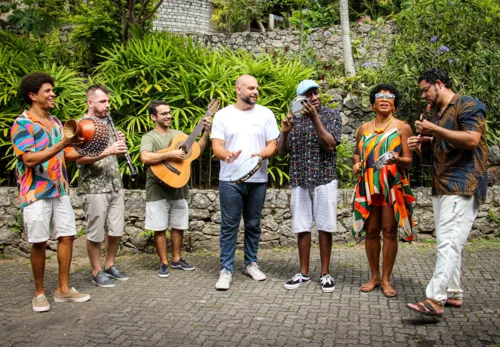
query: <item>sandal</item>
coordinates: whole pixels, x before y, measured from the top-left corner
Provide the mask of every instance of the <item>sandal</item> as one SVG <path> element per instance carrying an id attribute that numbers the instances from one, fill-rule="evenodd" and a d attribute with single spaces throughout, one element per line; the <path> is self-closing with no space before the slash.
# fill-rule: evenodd
<path id="1" fill-rule="evenodd" d="M 462 300 L 448 299 L 447 298 L 445 305 L 443 306 L 447 307 L 456 308 L 460 308 L 462 306 Z M 456 303 L 456 301 L 460 301 L 461 303 Z"/>
<path id="2" fill-rule="evenodd" d="M 380 285 L 382 289 L 383 293 L 384 296 L 388 298 L 393 298 L 397 296 L 398 294 L 397 290 L 394 289 L 390 283 L 381 283 Z"/>
<path id="3" fill-rule="evenodd" d="M 416 304 L 418 308 L 411 307 L 410 304 L 407 304 L 407 308 L 414 311 L 425 315 L 434 316 L 443 316 L 443 313 L 438 313 L 432 305 L 430 304 L 429 299 L 424 299 L 424 301 L 416 303 Z"/>
<path id="4" fill-rule="evenodd" d="M 380 286 L 380 282 L 378 279 L 374 281 L 370 280 L 366 283 L 361 286 L 360 290 L 363 292 L 370 292 Z"/>

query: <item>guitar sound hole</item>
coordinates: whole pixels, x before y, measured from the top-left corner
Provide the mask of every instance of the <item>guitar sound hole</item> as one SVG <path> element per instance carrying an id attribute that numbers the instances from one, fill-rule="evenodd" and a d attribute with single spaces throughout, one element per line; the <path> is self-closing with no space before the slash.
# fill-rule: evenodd
<path id="1" fill-rule="evenodd" d="M 188 153 L 187 149 L 185 145 L 183 145 L 178 148 L 182 150 L 183 150 L 184 154 L 187 154 Z"/>

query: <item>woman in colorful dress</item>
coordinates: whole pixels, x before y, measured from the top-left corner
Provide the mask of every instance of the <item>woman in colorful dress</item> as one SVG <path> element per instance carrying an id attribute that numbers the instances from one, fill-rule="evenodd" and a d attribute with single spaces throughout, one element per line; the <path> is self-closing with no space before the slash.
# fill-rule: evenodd
<path id="1" fill-rule="evenodd" d="M 405 122 L 395 118 L 394 113 L 400 103 L 400 92 L 394 87 L 387 84 L 382 84 L 375 87 L 370 94 L 370 101 L 376 115 L 373 120 L 363 123 L 358 130 L 356 150 L 354 156 L 353 174 L 358 175 L 358 181 L 353 199 L 353 233 L 358 236 L 365 232 L 365 248 L 371 272 L 370 280 L 361 286 L 361 291 L 369 292 L 380 286 L 385 296 L 390 298 L 397 296 L 397 292 L 391 285 L 390 278 L 398 250 L 398 227 L 402 228 L 405 240 L 409 241 L 413 240 L 412 231 L 413 224 L 411 203 L 416 201 L 409 187 L 409 178 L 406 171 L 412 165 L 412 151 L 408 148 L 407 140 L 412 134 L 411 127 Z M 395 154 L 394 158 L 387 161 L 385 166 L 378 170 L 374 169 L 374 164 L 381 156 L 392 150 Z M 380 235 L 381 231 L 383 236 L 382 255 L 382 273 L 380 273 L 380 254 L 381 246 Z"/>

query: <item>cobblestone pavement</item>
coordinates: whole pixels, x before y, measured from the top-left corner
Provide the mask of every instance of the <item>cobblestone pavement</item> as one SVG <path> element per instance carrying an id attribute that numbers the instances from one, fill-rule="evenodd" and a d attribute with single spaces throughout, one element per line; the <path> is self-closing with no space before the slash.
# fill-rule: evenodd
<path id="1" fill-rule="evenodd" d="M 435 245 L 401 245 L 393 275 L 393 283 L 400 293 L 396 299 L 385 298 L 380 290 L 369 293 L 359 292 L 360 284 L 368 278 L 368 267 L 363 247 L 336 247 L 333 251 L 332 273 L 337 279 L 336 292 L 324 294 L 316 282 L 295 290 L 284 290 L 284 281 L 298 270 L 298 257 L 295 249 L 261 251 L 260 266 L 269 278 L 263 282 L 256 282 L 242 274 L 242 255 L 238 251 L 235 274 L 230 290 L 220 293 L 214 288 L 218 275 L 218 255 L 213 253 L 184 253 L 185 258 L 198 267 L 194 272 L 172 270 L 169 278 L 157 278 L 158 264 L 155 255 L 129 255 L 119 257 L 117 264 L 131 277 L 129 281 L 117 284 L 116 288 L 98 288 L 91 283 L 90 270 L 86 258 L 76 258 L 72 268 L 71 285 L 93 297 L 89 302 L 76 304 L 54 303 L 53 298 L 57 277 L 55 260 L 47 261 L 46 286 L 51 309 L 48 313 L 35 313 L 30 309 L 33 288 L 31 269 L 27 259 L 0 261 L 0 346 L 105 346 L 109 345 L 132 346 L 420 346 L 500 346 L 500 247 L 498 242 L 473 242 L 467 246 L 463 259 L 463 284 L 466 294 L 462 308 L 447 309 L 442 319 L 427 318 L 409 311 L 405 304 L 423 298 L 424 290 L 433 270 L 435 258 Z M 319 256 L 317 248 L 312 251 L 311 273 L 315 282 L 319 279 Z"/>

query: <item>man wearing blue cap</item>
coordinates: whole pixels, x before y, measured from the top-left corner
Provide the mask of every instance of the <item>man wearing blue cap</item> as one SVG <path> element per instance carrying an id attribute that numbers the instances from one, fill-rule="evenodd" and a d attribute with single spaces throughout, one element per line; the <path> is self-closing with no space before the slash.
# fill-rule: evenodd
<path id="1" fill-rule="evenodd" d="M 292 231 L 297 234 L 300 265 L 300 271 L 285 283 L 285 289 L 295 289 L 303 285 L 310 283 L 309 266 L 312 226 L 314 221 L 319 233 L 320 254 L 322 267 L 320 281 L 323 292 L 333 292 L 335 288 L 335 280 L 329 273 L 332 243 L 332 232 L 336 231 L 337 214 L 338 184 L 336 177 L 336 146 L 341 140 L 341 118 L 339 112 L 321 105 L 321 98 L 318 84 L 311 80 L 304 80 L 297 86 L 297 95 L 306 98 L 302 102 L 303 107 L 299 116 L 290 114 L 282 121 L 282 129 L 278 144 L 278 154 L 283 156 L 290 152 L 291 211 L 292 215 Z"/>

